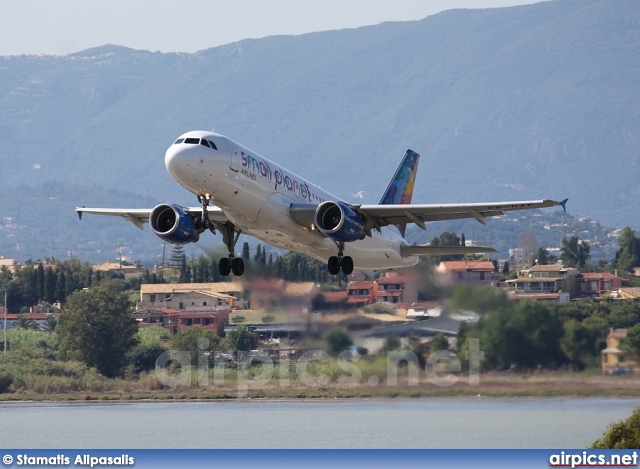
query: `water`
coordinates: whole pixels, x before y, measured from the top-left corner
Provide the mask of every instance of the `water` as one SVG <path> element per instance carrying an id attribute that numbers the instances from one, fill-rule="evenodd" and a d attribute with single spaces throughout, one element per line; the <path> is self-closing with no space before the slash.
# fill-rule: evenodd
<path id="1" fill-rule="evenodd" d="M 608 424 L 628 417 L 640 401 L 636 399 L 481 399 L 437 398 L 408 400 L 395 399 L 381 400 L 356 399 L 342 400 L 258 400 L 199 402 L 145 402 L 104 404 L 16 403 L 0 405 L 0 447 L 9 448 L 454 448 L 583 448 L 602 435 Z"/>

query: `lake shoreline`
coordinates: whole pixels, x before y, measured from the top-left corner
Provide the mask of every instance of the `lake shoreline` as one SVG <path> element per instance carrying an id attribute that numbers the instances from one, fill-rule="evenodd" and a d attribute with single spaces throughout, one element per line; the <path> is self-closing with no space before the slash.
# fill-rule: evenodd
<path id="1" fill-rule="evenodd" d="M 384 383 L 367 382 L 349 386 L 343 386 L 333 381 L 326 384 L 311 386 L 296 382 L 289 383 L 285 386 L 273 383 L 257 386 L 251 381 L 236 383 L 227 383 L 223 386 L 182 386 L 160 389 L 143 389 L 135 381 L 122 381 L 118 390 L 102 391 L 82 390 L 64 393 L 38 393 L 19 390 L 13 393 L 0 394 L 0 403 L 21 402 L 113 402 L 158 401 L 164 402 L 242 400 L 270 399 L 275 400 L 384 398 L 429 398 L 433 397 L 474 398 L 480 397 L 497 398 L 640 398 L 640 375 L 613 376 L 590 372 L 577 373 L 569 372 L 501 373 L 492 372 L 479 375 L 478 385 L 471 384 L 468 378 L 461 375 L 456 382 L 448 386 L 434 384 L 422 377 L 418 383 L 408 381 L 405 376 L 394 386 Z"/>

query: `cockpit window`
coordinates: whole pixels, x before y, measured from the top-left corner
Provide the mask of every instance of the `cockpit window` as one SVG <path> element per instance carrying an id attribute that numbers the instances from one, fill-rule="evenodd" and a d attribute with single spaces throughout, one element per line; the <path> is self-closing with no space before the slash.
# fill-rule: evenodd
<path id="1" fill-rule="evenodd" d="M 184 140 L 184 138 L 179 138 L 173 143 L 175 144 L 179 144 L 183 142 Z"/>
<path id="2" fill-rule="evenodd" d="M 210 145 L 210 147 L 216 150 L 217 150 L 217 147 L 213 141 L 208 141 Z"/>
<path id="3" fill-rule="evenodd" d="M 186 138 L 184 142 L 184 143 L 189 144 L 198 144 L 200 143 L 200 139 L 198 138 Z"/>
<path id="4" fill-rule="evenodd" d="M 210 147 L 209 142 L 205 139 L 201 139 L 200 144 L 205 146 Z"/>

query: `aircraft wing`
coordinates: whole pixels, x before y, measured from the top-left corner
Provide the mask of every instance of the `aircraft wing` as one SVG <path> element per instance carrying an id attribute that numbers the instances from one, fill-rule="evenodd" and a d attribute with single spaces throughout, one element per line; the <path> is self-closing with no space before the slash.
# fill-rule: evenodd
<path id="1" fill-rule="evenodd" d="M 445 204 L 441 205 L 431 204 L 387 205 L 358 205 L 352 206 L 363 218 L 369 229 L 389 225 L 408 223 L 413 223 L 426 230 L 425 222 L 470 218 L 473 218 L 485 225 L 487 217 L 499 216 L 508 211 L 543 208 L 561 205 L 566 212 L 565 206 L 567 199 L 560 201 L 545 199 L 543 200 L 487 203 L 455 204 Z"/>
<path id="2" fill-rule="evenodd" d="M 153 209 L 123 208 L 124 209 L 110 208 L 94 208 L 79 207 L 75 209 L 81 220 L 83 213 L 110 216 L 120 216 L 134 224 L 138 228 L 143 229 L 144 223 L 148 223 L 150 215 Z M 210 206 L 207 211 L 210 222 L 226 222 L 228 219 L 221 209 L 214 206 Z M 200 217 L 202 213 L 202 207 L 183 207 L 183 210 L 193 216 Z"/>

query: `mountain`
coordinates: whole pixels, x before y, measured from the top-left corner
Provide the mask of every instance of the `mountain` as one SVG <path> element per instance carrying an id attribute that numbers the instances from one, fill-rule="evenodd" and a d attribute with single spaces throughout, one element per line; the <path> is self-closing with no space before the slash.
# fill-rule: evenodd
<path id="1" fill-rule="evenodd" d="M 98 188 L 108 194 L 125 190 L 131 197 L 119 200 L 123 206 L 141 206 L 149 199 L 195 205 L 195 198 L 173 182 L 164 167 L 163 152 L 179 134 L 192 129 L 215 129 L 352 202 L 376 203 L 406 148 L 412 148 L 422 155 L 413 201 L 440 203 L 569 197 L 569 212 L 598 220 L 605 225 L 640 227 L 637 205 L 640 197 L 640 62 L 640 3 L 634 0 L 559 0 L 531 5 L 495 9 L 446 11 L 419 21 L 392 23 L 354 29 L 246 40 L 192 54 L 148 52 L 108 45 L 65 56 L 0 56 L 0 189 L 11 199 L 57 180 L 56 186 Z M 56 212 L 70 230 L 62 238 L 72 241 L 77 230 L 90 230 L 89 224 L 78 225 L 72 206 L 89 204 L 79 189 L 60 192 L 75 198 L 65 202 L 70 213 Z M 129 224 L 109 220 L 128 240 L 139 234 Z M 27 209 L 38 212 L 38 222 L 51 215 L 40 210 L 46 194 Z M 0 217 L 16 217 L 2 197 Z M 364 199 L 353 199 L 352 194 L 364 190 Z M 109 195 L 97 202 L 107 205 Z M 55 242 L 50 250 L 63 249 Z M 6 256 L 13 254 L 0 244 Z"/>

